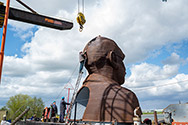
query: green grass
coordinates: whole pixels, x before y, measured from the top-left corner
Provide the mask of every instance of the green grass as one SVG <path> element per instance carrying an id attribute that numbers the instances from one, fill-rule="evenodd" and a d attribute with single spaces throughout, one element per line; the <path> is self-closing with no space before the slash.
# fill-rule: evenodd
<path id="1" fill-rule="evenodd" d="M 148 112 L 150 113 L 146 112 L 143 112 L 143 114 L 154 114 L 154 112 Z M 157 114 L 162 114 L 162 112 L 157 112 Z"/>

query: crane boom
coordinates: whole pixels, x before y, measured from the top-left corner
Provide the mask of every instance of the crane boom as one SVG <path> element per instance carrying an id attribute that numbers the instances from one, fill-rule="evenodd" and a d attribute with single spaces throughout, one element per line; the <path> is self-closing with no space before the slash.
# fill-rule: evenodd
<path id="1" fill-rule="evenodd" d="M 9 13 L 9 17 L 8 18 L 10 19 L 24 22 L 38 25 L 47 27 L 56 29 L 61 30 L 68 30 L 72 28 L 73 27 L 73 23 L 68 21 L 63 20 L 50 17 L 38 14 L 32 13 L 25 11 L 13 8 L 10 7 Z M 0 13 L 1 15 L 5 14 L 5 8 L 7 8 L 3 5 L 0 5 Z"/>

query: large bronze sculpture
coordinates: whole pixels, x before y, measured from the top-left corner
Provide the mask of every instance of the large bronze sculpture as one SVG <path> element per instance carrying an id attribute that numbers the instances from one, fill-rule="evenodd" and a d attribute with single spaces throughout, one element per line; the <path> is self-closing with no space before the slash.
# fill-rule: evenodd
<path id="1" fill-rule="evenodd" d="M 86 69 L 87 69 L 89 74 L 85 80 L 81 88 L 78 93 L 77 97 L 77 101 L 81 103 L 81 105 L 85 105 L 85 109 L 82 114 L 82 121 L 106 122 L 111 122 L 116 121 L 123 124 L 126 123 L 133 123 L 133 117 L 141 117 L 141 109 L 139 108 L 139 104 L 138 100 L 136 96 L 132 91 L 120 86 L 124 83 L 124 79 L 126 71 L 123 61 L 125 56 L 121 50 L 113 40 L 99 36 L 90 41 L 86 46 L 83 51 L 87 59 L 85 65 Z M 136 108 L 139 109 L 134 113 Z"/>

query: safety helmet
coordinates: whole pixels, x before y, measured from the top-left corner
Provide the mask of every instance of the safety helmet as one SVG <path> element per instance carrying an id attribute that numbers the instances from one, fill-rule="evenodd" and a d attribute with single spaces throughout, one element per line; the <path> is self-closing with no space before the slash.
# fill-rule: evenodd
<path id="1" fill-rule="evenodd" d="M 65 97 L 62 97 L 63 100 Z"/>

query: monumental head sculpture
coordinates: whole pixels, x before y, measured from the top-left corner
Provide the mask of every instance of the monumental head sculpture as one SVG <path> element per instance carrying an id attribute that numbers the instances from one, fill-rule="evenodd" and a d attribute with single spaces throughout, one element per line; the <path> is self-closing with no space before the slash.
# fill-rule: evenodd
<path id="1" fill-rule="evenodd" d="M 85 66 L 89 73 L 90 74 L 95 73 L 103 75 L 109 78 L 114 80 L 121 85 L 122 84 L 124 83 L 124 79 L 126 72 L 126 70 L 123 61 L 125 56 L 121 50 L 116 43 L 112 40 L 104 37 L 98 36 L 90 41 L 86 46 L 83 51 L 86 52 L 87 58 L 87 60 Z"/>
<path id="2" fill-rule="evenodd" d="M 89 74 L 85 80 L 82 87 L 79 91 L 77 97 L 77 102 L 81 104 L 81 107 L 85 106 L 83 114 L 82 121 L 108 122 L 116 121 L 123 124 L 126 123 L 133 123 L 133 117 L 135 117 L 135 112 L 137 117 L 141 117 L 141 111 L 138 100 L 135 94 L 130 90 L 121 86 L 124 83 L 126 71 L 123 61 L 125 57 L 124 53 L 122 51 L 114 41 L 108 38 L 98 36 L 88 42 L 88 43 L 83 50 L 84 55 L 86 59 L 85 66 Z"/>

